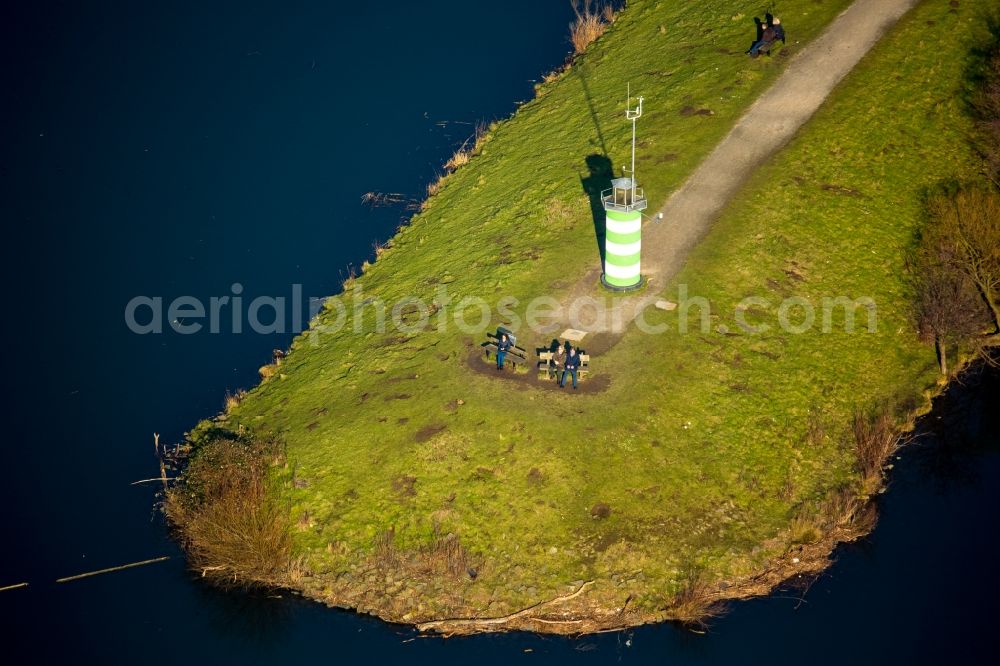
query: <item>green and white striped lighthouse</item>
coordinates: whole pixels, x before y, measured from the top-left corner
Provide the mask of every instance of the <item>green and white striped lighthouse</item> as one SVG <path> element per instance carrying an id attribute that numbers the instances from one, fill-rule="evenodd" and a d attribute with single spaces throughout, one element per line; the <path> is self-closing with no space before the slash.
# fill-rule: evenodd
<path id="1" fill-rule="evenodd" d="M 632 122 L 632 153 L 631 168 L 622 168 L 628 173 L 627 177 L 612 179 L 612 189 L 603 191 L 601 197 L 606 216 L 605 224 L 604 269 L 601 280 L 605 287 L 617 291 L 625 291 L 641 287 L 643 280 L 641 273 L 641 237 L 642 211 L 648 206 L 643 190 L 637 186 L 635 176 L 636 121 L 642 114 L 643 97 L 638 97 L 638 107 L 626 109 L 626 118 Z"/>

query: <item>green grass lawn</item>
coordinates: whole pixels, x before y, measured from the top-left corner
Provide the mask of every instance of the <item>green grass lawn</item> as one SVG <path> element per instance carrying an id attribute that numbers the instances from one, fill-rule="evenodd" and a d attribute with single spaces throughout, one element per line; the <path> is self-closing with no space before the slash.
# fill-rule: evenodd
<path id="1" fill-rule="evenodd" d="M 573 582 L 594 580 L 586 602 L 609 609 L 629 603 L 652 618 L 693 581 L 737 580 L 778 562 L 795 542 L 821 536 L 823 502 L 842 488 L 861 492 L 850 431 L 852 413 L 886 400 L 917 409 L 936 380 L 934 353 L 915 339 L 903 260 L 921 218 L 923 192 L 943 179 L 973 175 L 979 166 L 966 145 L 967 125 L 960 99 L 968 49 L 985 29 L 974 8 L 925 1 L 875 48 L 789 146 L 758 171 L 663 294 L 676 301 L 679 285 L 712 303 L 711 331 L 679 334 L 676 312 L 651 311 L 646 320 L 668 329 L 654 336 L 633 328 L 594 358 L 596 391 L 557 391 L 550 384 L 477 371 L 475 350 L 484 337 L 455 330 L 372 333 L 374 307 L 366 307 L 366 331 L 323 332 L 337 311 L 323 312 L 272 377 L 248 393 L 226 422 L 278 434 L 287 444 L 288 465 L 276 472 L 273 494 L 289 507 L 302 575 L 294 583 L 311 596 L 408 621 L 469 613 L 499 615 L 569 591 Z M 521 300 L 555 293 L 599 264 L 588 199 L 582 186 L 587 156 L 608 151 L 614 164 L 625 163 L 629 129 L 623 118 L 626 82 L 646 99 L 638 172 L 653 205 L 663 203 L 780 71 L 783 63 L 849 3 L 845 0 L 785 2 L 780 14 L 791 39 L 781 55 L 754 61 L 742 55 L 754 33 L 746 3 L 723 0 L 687 4 L 634 0 L 602 39 L 480 144 L 480 153 L 451 176 L 364 274 L 344 287 L 392 303 L 408 295 L 431 301 L 444 284 L 451 298 L 513 296 Z M 862 309 L 853 335 L 843 332 L 841 314 L 821 333 L 822 297 L 871 297 L 877 306 L 877 332 L 867 333 Z M 816 306 L 816 327 L 799 335 L 779 329 L 777 315 L 781 299 L 795 296 Z M 735 305 L 747 295 L 766 299 L 747 311 L 747 320 L 772 326 L 767 332 L 750 335 L 734 322 Z M 524 335 L 520 344 L 533 348 L 552 337 Z M 463 551 L 444 553 L 449 533 L 458 539 Z M 930 43 L 929 22 L 950 39 Z M 483 332 L 504 320 L 494 313 Z M 599 503 L 611 513 L 593 517 Z"/>

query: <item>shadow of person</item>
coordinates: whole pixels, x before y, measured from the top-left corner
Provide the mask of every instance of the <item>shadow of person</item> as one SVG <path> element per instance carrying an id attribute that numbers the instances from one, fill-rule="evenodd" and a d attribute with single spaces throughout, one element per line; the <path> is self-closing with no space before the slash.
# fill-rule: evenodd
<path id="1" fill-rule="evenodd" d="M 590 175 L 581 178 L 581 184 L 589 199 L 593 219 L 595 238 L 603 267 L 605 251 L 605 240 L 606 218 L 602 200 L 601 193 L 611 188 L 611 181 L 613 177 L 613 169 L 611 161 L 605 154 L 593 154 L 584 158 Z"/>

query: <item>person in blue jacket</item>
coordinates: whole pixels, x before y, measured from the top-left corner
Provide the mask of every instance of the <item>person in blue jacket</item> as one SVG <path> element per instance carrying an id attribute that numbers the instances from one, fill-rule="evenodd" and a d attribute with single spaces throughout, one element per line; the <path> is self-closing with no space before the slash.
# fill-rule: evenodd
<path id="1" fill-rule="evenodd" d="M 580 364 L 580 357 L 577 352 L 576 348 L 570 347 L 563 364 L 563 370 L 560 385 L 562 389 L 565 385 L 567 373 L 571 374 L 573 382 L 573 388 L 577 390 L 577 375 Z"/>
<path id="2" fill-rule="evenodd" d="M 786 43 L 786 36 L 784 28 L 781 24 L 780 18 L 775 17 L 772 21 L 772 27 L 775 33 L 775 41 L 780 40 L 783 44 Z"/>
<path id="3" fill-rule="evenodd" d="M 497 345 L 497 371 L 501 371 L 503 369 L 506 355 L 513 345 L 506 334 L 502 334 Z"/>

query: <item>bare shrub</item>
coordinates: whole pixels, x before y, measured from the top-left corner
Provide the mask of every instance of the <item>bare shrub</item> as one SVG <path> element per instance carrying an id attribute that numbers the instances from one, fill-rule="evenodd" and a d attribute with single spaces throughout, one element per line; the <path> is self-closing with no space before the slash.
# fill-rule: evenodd
<path id="1" fill-rule="evenodd" d="M 395 544 L 395 529 L 391 527 L 380 533 L 375 539 L 373 556 L 377 567 L 386 570 L 390 570 L 395 568 L 398 564 L 398 556 Z"/>
<path id="2" fill-rule="evenodd" d="M 725 607 L 713 590 L 711 585 L 697 569 L 689 568 L 682 582 L 679 589 L 667 610 L 673 619 L 687 626 L 703 628 L 707 625 L 708 621 L 724 613 Z"/>
<path id="3" fill-rule="evenodd" d="M 401 572 L 410 577 L 447 576 L 459 578 L 478 574 L 473 558 L 462 544 L 458 536 L 451 533 L 440 537 L 435 530 L 435 537 L 428 543 L 416 548 L 402 549 L 397 545 L 395 529 L 391 527 L 376 535 L 370 561 L 373 567 L 384 572 Z"/>
<path id="4" fill-rule="evenodd" d="M 290 563 L 291 542 L 287 514 L 276 505 L 267 491 L 269 464 L 282 456 L 282 445 L 274 437 L 258 437 L 246 432 L 238 434 L 219 430 L 197 445 L 180 482 L 168 491 L 164 505 L 166 514 L 188 555 L 190 565 L 203 576 L 223 585 L 250 586 L 258 584 L 280 585 L 287 579 Z"/>
<path id="5" fill-rule="evenodd" d="M 873 503 L 859 497 L 855 489 L 845 485 L 832 493 L 823 503 L 821 512 L 827 522 L 827 529 L 848 528 L 860 533 L 868 533 L 873 529 L 877 520 L 877 509 Z"/>
<path id="6" fill-rule="evenodd" d="M 820 541 L 826 536 L 833 534 L 839 539 L 847 539 L 870 532 L 877 522 L 877 507 L 868 497 L 859 497 L 857 485 L 845 484 L 833 490 L 823 501 L 817 503 L 811 502 L 801 505 L 791 523 L 789 529 L 789 540 L 791 544 L 812 544 Z M 859 429 L 866 430 L 868 425 L 859 425 Z M 871 482 L 871 487 L 876 489 L 877 483 Z M 882 467 L 877 467 L 880 475 Z M 882 481 L 879 475 L 878 482 Z"/>
<path id="7" fill-rule="evenodd" d="M 459 537 L 453 534 L 448 534 L 444 536 L 436 538 L 430 545 L 422 549 L 420 560 L 426 570 L 433 573 L 450 575 L 457 577 L 464 577 L 470 569 L 470 556 L 460 541 Z"/>
<path id="8" fill-rule="evenodd" d="M 884 405 L 870 412 L 859 410 L 854 413 L 852 427 L 856 447 L 858 466 L 862 476 L 862 486 L 866 495 L 876 492 L 882 483 L 884 466 L 890 455 L 898 448 L 899 436 L 894 423 L 890 408 Z"/>

